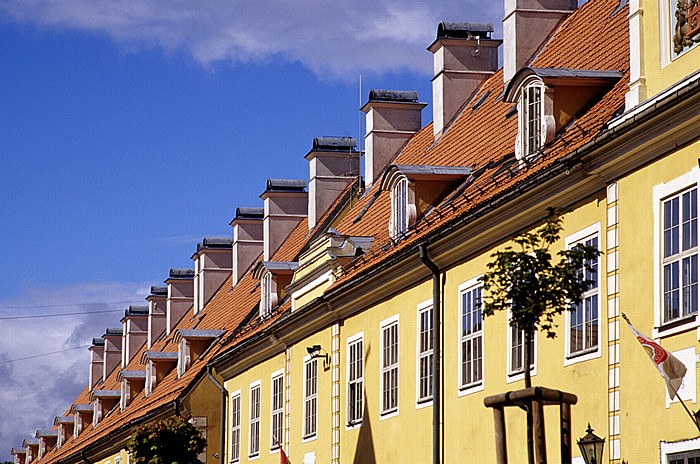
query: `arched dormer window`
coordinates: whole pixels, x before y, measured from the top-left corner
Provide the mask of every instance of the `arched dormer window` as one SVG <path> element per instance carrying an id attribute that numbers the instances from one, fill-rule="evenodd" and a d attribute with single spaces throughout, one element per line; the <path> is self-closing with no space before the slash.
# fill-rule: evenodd
<path id="1" fill-rule="evenodd" d="M 408 203 L 409 187 L 408 179 L 404 176 L 400 176 L 396 181 L 391 191 L 392 214 L 391 215 L 390 234 L 392 238 L 396 239 L 401 237 L 407 231 L 409 223 L 409 217 L 408 213 L 409 207 Z"/>
<path id="2" fill-rule="evenodd" d="M 539 150 L 545 142 L 545 138 L 547 130 L 544 126 L 545 117 L 544 112 L 544 86 L 541 80 L 537 79 L 532 79 L 522 87 L 518 104 L 519 112 L 519 129 L 520 141 L 519 160 L 527 160 Z"/>

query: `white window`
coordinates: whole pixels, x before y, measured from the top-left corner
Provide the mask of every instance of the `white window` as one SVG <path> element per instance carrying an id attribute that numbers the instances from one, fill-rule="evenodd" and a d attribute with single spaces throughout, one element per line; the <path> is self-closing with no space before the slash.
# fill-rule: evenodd
<path id="1" fill-rule="evenodd" d="M 303 439 L 315 437 L 317 429 L 317 384 L 318 380 L 317 375 L 318 371 L 317 366 L 317 359 L 309 359 L 305 361 L 304 372 L 304 405 L 303 428 Z"/>
<path id="2" fill-rule="evenodd" d="M 266 272 L 262 278 L 261 283 L 261 291 L 260 314 L 261 318 L 267 317 L 271 313 L 272 309 L 273 302 L 272 293 L 272 275 L 270 272 Z"/>
<path id="3" fill-rule="evenodd" d="M 660 441 L 661 461 L 660 459 L 661 464 L 700 464 L 700 438 L 695 438 L 695 439 L 671 442 Z"/>
<path id="4" fill-rule="evenodd" d="M 525 337 L 525 332 L 518 327 L 508 324 L 508 368 L 509 382 L 522 379 L 524 375 Z M 537 331 L 533 329 L 532 341 L 529 347 L 530 353 L 530 368 L 533 374 L 536 363 L 536 347 Z M 509 317 L 510 320 L 510 312 Z"/>
<path id="5" fill-rule="evenodd" d="M 663 306 L 662 323 L 673 322 L 698 313 L 698 237 L 697 214 L 697 188 L 691 188 L 663 200 L 662 204 L 663 228 L 662 262 L 663 270 Z"/>
<path id="6" fill-rule="evenodd" d="M 271 442 L 270 446 L 271 450 L 279 449 L 284 439 L 283 434 L 283 423 L 284 389 L 283 371 L 274 372 L 272 379 L 271 402 Z"/>
<path id="7" fill-rule="evenodd" d="M 398 411 L 399 380 L 399 322 L 398 315 L 381 323 L 381 407 L 380 411 L 382 415 L 386 415 L 394 413 Z"/>
<path id="8" fill-rule="evenodd" d="M 261 395 L 260 383 L 257 382 L 250 385 L 250 411 L 249 456 L 250 457 L 258 456 L 260 449 L 260 424 L 261 404 L 260 402 L 261 398 L 260 393 Z"/>
<path id="9" fill-rule="evenodd" d="M 235 463 L 240 461 L 240 455 L 241 445 L 240 441 L 241 437 L 241 396 L 240 389 L 232 394 L 231 399 L 231 432 L 230 436 L 231 450 L 230 458 L 231 462 Z"/>
<path id="10" fill-rule="evenodd" d="M 190 355 L 190 347 L 186 339 L 182 338 L 179 343 L 178 350 L 178 362 L 177 366 L 178 370 L 178 378 L 185 374 L 190 365 L 191 360 Z"/>
<path id="11" fill-rule="evenodd" d="M 591 268 L 587 270 L 584 265 L 579 271 L 580 278 L 591 282 L 583 295 L 582 302 L 576 305 L 565 315 L 566 323 L 566 348 L 567 364 L 600 356 L 600 299 L 599 288 L 600 280 L 599 261 L 597 256 L 586 263 Z M 599 224 L 596 224 L 565 239 L 567 249 L 579 245 L 584 245 L 599 249 Z"/>
<path id="12" fill-rule="evenodd" d="M 418 338 L 417 342 L 418 348 L 417 389 L 417 402 L 424 403 L 432 400 L 433 376 L 433 344 L 432 333 L 433 329 L 432 314 L 432 306 L 431 301 L 426 302 L 418 307 Z"/>
<path id="13" fill-rule="evenodd" d="M 390 228 L 392 238 L 397 239 L 401 237 L 408 229 L 408 181 L 405 177 L 401 177 L 396 183 L 393 188 L 391 193 L 392 209 L 391 224 Z"/>
<path id="14" fill-rule="evenodd" d="M 459 386 L 461 390 L 471 389 L 483 384 L 483 328 L 482 305 L 482 288 L 477 279 L 474 279 L 460 287 L 460 346 L 459 357 L 460 361 L 459 378 Z"/>
<path id="15" fill-rule="evenodd" d="M 348 399 L 347 420 L 348 427 L 361 423 L 363 416 L 363 385 L 364 367 L 363 344 L 363 332 L 348 339 L 347 384 Z"/>
<path id="16" fill-rule="evenodd" d="M 543 130 L 544 96 L 544 87 L 542 83 L 539 79 L 534 79 L 523 86 L 518 104 L 519 118 L 519 152 L 518 159 L 522 161 L 526 160 L 538 151 L 544 143 L 545 137 L 545 130 Z"/>

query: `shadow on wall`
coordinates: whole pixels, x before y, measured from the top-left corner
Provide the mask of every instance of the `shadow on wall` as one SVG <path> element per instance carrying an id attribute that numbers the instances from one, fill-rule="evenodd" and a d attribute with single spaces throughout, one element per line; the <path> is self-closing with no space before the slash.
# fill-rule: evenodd
<path id="1" fill-rule="evenodd" d="M 372 417 L 369 412 L 367 406 L 368 400 L 367 402 L 366 389 L 363 393 L 365 400 L 363 410 L 363 420 L 360 429 L 354 457 L 353 464 L 376 464 L 376 459 L 374 447 L 374 441 L 372 431 L 372 427 L 370 419 Z"/>

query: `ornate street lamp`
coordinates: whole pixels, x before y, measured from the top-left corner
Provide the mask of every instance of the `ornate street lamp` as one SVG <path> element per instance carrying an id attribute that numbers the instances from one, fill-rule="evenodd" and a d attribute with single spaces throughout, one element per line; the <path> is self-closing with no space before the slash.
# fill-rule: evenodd
<path id="1" fill-rule="evenodd" d="M 586 464 L 601 464 L 603 457 L 604 439 L 592 433 L 594 432 L 589 423 L 586 432 L 588 433 L 583 437 L 576 441 Z"/>

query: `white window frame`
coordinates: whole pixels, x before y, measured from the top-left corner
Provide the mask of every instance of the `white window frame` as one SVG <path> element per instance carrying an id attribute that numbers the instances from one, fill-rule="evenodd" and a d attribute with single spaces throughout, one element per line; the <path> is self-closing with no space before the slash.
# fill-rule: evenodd
<path id="1" fill-rule="evenodd" d="M 231 419 L 229 443 L 230 455 L 230 463 L 236 463 L 240 462 L 241 448 L 241 425 L 242 413 L 241 408 L 242 406 L 241 393 L 240 389 L 233 392 L 230 396 L 230 401 Z"/>
<path id="2" fill-rule="evenodd" d="M 180 341 L 178 345 L 178 357 L 177 368 L 178 378 L 180 378 L 185 374 L 191 363 L 190 347 L 188 341 L 183 337 Z"/>
<path id="3" fill-rule="evenodd" d="M 409 224 L 408 202 L 409 190 L 409 184 L 408 179 L 404 176 L 400 176 L 391 189 L 391 220 L 390 227 L 391 237 L 396 240 L 401 238 L 407 232 Z"/>
<path id="4" fill-rule="evenodd" d="M 416 409 L 431 406 L 433 397 L 432 390 L 432 363 L 428 360 L 429 368 L 426 377 L 428 383 L 427 387 L 430 394 L 426 396 L 421 396 L 421 362 L 423 358 L 430 359 L 435 363 L 434 354 L 434 350 L 432 346 L 432 316 L 433 304 L 432 299 L 423 302 L 417 305 L 416 346 Z M 421 338 L 422 334 L 421 320 L 424 313 L 428 314 L 427 346 L 430 347 L 422 352 L 421 349 Z"/>
<path id="5" fill-rule="evenodd" d="M 312 358 L 310 354 L 303 358 L 304 363 L 303 380 L 303 395 L 304 395 L 302 419 L 302 443 L 316 439 L 318 432 L 318 358 Z M 308 369 L 311 369 L 315 375 L 313 382 L 308 378 Z M 313 409 L 313 419 L 309 415 L 309 408 Z M 314 366 L 310 368 L 307 366 Z"/>
<path id="6" fill-rule="evenodd" d="M 480 277 L 475 277 L 458 286 L 458 293 L 459 323 L 457 324 L 458 358 L 457 374 L 458 388 L 458 396 L 462 396 L 484 390 L 484 358 L 485 354 L 484 345 L 484 332 L 483 303 L 481 309 L 478 313 L 481 317 L 481 329 L 476 332 L 464 336 L 463 326 L 464 316 L 464 296 L 476 290 L 483 292 L 483 286 L 480 281 Z M 463 345 L 470 342 L 476 338 L 480 338 L 481 352 L 481 378 L 468 384 L 464 382 L 462 374 L 464 361 L 463 356 Z"/>
<path id="7" fill-rule="evenodd" d="M 595 348 L 584 349 L 578 352 L 571 352 L 571 332 L 572 314 L 570 310 L 565 312 L 565 351 L 564 364 L 565 366 L 601 357 L 602 355 L 602 326 L 604 322 L 604 316 L 602 280 L 605 270 L 603 267 L 604 262 L 599 255 L 597 263 L 597 283 L 595 289 L 591 289 L 584 293 L 584 298 L 595 297 L 598 305 L 598 326 L 597 338 L 598 342 Z M 596 223 L 566 237 L 565 238 L 565 249 L 571 249 L 576 245 L 590 240 L 596 238 L 598 242 L 598 250 L 602 249 L 601 234 L 601 222 Z"/>
<path id="8" fill-rule="evenodd" d="M 261 380 L 256 381 L 251 383 L 249 389 L 249 432 L 248 455 L 249 459 L 260 457 L 261 433 Z M 257 391 L 257 406 L 255 402 L 255 391 Z M 257 430 L 257 437 L 254 437 L 254 431 Z"/>
<path id="9" fill-rule="evenodd" d="M 518 107 L 519 127 L 516 157 L 520 162 L 525 162 L 535 156 L 545 143 L 546 137 L 545 110 L 545 86 L 541 79 L 537 77 L 531 77 L 524 82 L 521 88 L 518 103 Z M 530 121 L 532 120 L 533 108 L 537 111 L 537 118 L 535 122 L 539 133 L 535 135 L 535 139 L 536 146 L 532 147 L 530 138 L 531 126 Z M 537 90 L 539 93 L 539 102 L 536 106 L 530 103 L 531 98 L 530 91 Z"/>
<path id="10" fill-rule="evenodd" d="M 663 284 L 663 210 L 662 205 L 664 200 L 692 188 L 698 188 L 700 184 L 700 168 L 696 166 L 687 173 L 668 182 L 659 184 L 653 187 L 652 193 L 654 226 L 654 280 L 653 284 L 654 294 L 654 326 L 651 337 L 657 339 L 695 328 L 700 326 L 700 315 L 696 314 L 694 319 L 691 315 L 685 323 L 672 322 L 668 323 L 663 322 L 664 303 Z M 700 329 L 698 335 L 700 339 Z"/>
<path id="11" fill-rule="evenodd" d="M 669 455 L 681 453 L 686 453 L 696 451 L 700 451 L 700 438 L 695 438 L 695 439 L 673 442 L 660 441 L 660 464 L 669 464 Z"/>
<path id="12" fill-rule="evenodd" d="M 260 313 L 260 318 L 265 318 L 269 316 L 272 311 L 273 300 L 272 295 L 273 282 L 272 281 L 272 273 L 268 271 L 262 276 L 260 284 L 261 290 Z"/>
<path id="13" fill-rule="evenodd" d="M 399 315 L 397 314 L 380 322 L 380 337 L 381 341 L 380 364 L 380 395 L 379 402 L 380 420 L 386 419 L 399 415 L 400 383 L 399 371 L 400 351 L 400 334 Z M 388 387 L 385 379 L 386 376 L 391 374 L 391 372 L 395 372 L 396 384 L 396 406 L 385 409 L 384 397 L 387 392 Z M 393 326 L 396 330 L 395 357 L 395 362 L 390 364 L 386 364 L 387 339 L 385 337 L 385 330 L 392 328 Z"/>
<path id="14" fill-rule="evenodd" d="M 516 370 L 512 370 L 513 327 L 509 324 L 512 317 L 510 309 L 508 309 L 507 314 L 507 374 L 506 383 L 510 383 L 524 379 L 525 373 L 524 368 Z M 537 370 L 538 336 L 536 327 L 533 331 L 533 353 L 532 366 L 530 371 L 532 376 L 537 375 Z M 523 350 L 525 345 L 524 338 L 524 330 L 519 330 L 523 335 Z"/>
<path id="15" fill-rule="evenodd" d="M 347 338 L 346 342 L 347 350 L 346 376 L 347 394 L 346 429 L 352 429 L 362 425 L 364 411 L 364 331 Z M 352 360 L 353 350 L 357 349 L 359 344 L 359 360 L 355 360 L 357 369 L 359 369 L 359 375 L 353 378 Z M 353 395 L 350 393 L 353 389 L 360 392 L 360 398 L 354 397 L 355 401 L 355 408 L 360 405 L 359 418 L 357 414 L 351 416 Z"/>
<path id="16" fill-rule="evenodd" d="M 270 403 L 270 450 L 272 454 L 278 452 L 284 441 L 284 370 L 282 369 L 274 372 L 271 376 Z M 279 420 L 279 435 L 276 434 L 275 427 L 276 420 Z M 276 409 L 276 395 L 280 401 Z M 280 389 L 278 393 L 276 390 L 278 385 Z"/>

